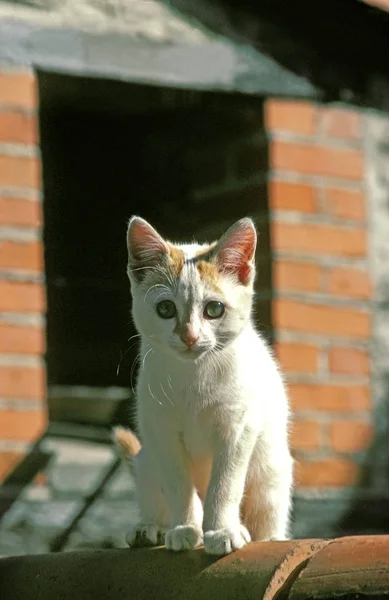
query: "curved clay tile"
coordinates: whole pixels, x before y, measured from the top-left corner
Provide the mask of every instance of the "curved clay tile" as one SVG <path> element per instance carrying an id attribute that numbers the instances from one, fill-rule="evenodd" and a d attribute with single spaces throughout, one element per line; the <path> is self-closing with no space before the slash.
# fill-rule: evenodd
<path id="1" fill-rule="evenodd" d="M 114 600 L 121 598 L 172 600 L 270 600 L 353 599 L 382 598 L 389 593 L 389 536 L 363 536 L 324 540 L 300 540 L 281 542 L 252 543 L 239 551 L 219 559 L 208 556 L 200 549 L 183 553 L 168 552 L 163 548 L 73 552 L 30 556 L 12 557 L 0 559 L 0 598 L 31 600 L 75 599 Z"/>

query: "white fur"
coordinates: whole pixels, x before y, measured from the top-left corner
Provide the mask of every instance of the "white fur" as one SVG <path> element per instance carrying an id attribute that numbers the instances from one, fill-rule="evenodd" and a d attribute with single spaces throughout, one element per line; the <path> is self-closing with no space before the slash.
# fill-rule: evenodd
<path id="1" fill-rule="evenodd" d="M 219 291 L 202 279 L 193 263 L 185 263 L 178 285 L 174 286 L 168 277 L 164 283 L 151 286 L 137 280 L 129 268 L 133 300 L 133 318 L 141 337 L 141 365 L 137 386 L 138 426 L 143 446 L 135 461 L 135 469 L 141 521 L 129 532 L 127 540 L 131 546 L 136 540 L 156 545 L 164 534 L 167 549 L 187 550 L 204 542 L 206 553 L 221 555 L 236 550 L 252 540 L 283 539 L 287 538 L 292 480 L 292 461 L 288 446 L 288 402 L 280 372 L 268 347 L 254 328 L 251 317 L 254 276 L 248 285 L 239 285 L 231 274 L 220 276 Z M 176 319 L 163 320 L 156 314 L 155 303 L 163 299 L 175 300 L 178 312 L 177 321 L 189 319 L 198 339 L 190 351 L 175 331 Z M 203 318 L 203 305 L 210 300 L 220 300 L 228 306 L 222 319 L 208 320 Z M 199 245 L 177 246 L 183 249 L 187 258 L 196 255 Z"/>

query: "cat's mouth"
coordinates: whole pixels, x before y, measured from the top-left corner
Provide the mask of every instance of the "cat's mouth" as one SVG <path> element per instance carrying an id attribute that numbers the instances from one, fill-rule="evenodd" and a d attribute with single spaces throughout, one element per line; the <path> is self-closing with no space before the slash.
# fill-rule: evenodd
<path id="1" fill-rule="evenodd" d="M 187 360 L 196 360 L 202 356 L 207 352 L 208 348 L 191 346 L 189 347 L 180 347 L 178 350 L 178 354 L 182 359 Z"/>

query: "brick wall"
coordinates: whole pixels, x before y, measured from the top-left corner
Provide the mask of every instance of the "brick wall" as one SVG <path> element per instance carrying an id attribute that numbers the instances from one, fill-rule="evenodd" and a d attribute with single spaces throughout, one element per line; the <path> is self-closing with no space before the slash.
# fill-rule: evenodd
<path id="1" fill-rule="evenodd" d="M 370 385 L 371 287 L 368 270 L 367 209 L 364 188 L 363 121 L 359 113 L 337 108 L 328 109 L 310 103 L 272 100 L 264 103 L 265 124 L 261 117 L 262 107 L 258 99 L 230 99 L 226 97 L 200 102 L 206 127 L 201 129 L 198 114 L 185 120 L 191 124 L 180 143 L 185 166 L 172 170 L 190 182 L 191 192 L 175 209 L 177 237 L 182 237 L 181 229 L 192 228 L 196 237 L 212 239 L 236 218 L 248 213 L 255 217 L 260 235 L 257 260 L 257 315 L 262 331 L 268 339 L 274 338 L 276 351 L 288 379 L 294 415 L 292 444 L 297 463 L 296 473 L 299 493 L 319 489 L 325 494 L 329 489 L 342 491 L 357 482 L 364 454 L 372 438 Z M 165 133 L 163 147 L 166 155 L 167 137 Z M 173 165 L 174 157 L 166 162 Z"/>
<path id="2" fill-rule="evenodd" d="M 270 100 L 266 103 L 265 114 L 270 141 L 270 167 L 269 200 L 272 219 L 273 283 L 274 289 L 273 312 L 277 354 L 288 377 L 294 415 L 292 444 L 297 463 L 296 474 L 300 490 L 344 488 L 357 482 L 360 462 L 372 436 L 369 344 L 371 333 L 371 287 L 368 269 L 367 209 L 364 186 L 363 119 L 357 112 L 335 108 L 330 109 L 303 102 Z"/>
<path id="3" fill-rule="evenodd" d="M 358 481 L 359 465 L 371 438 L 370 387 L 370 308 L 371 290 L 367 261 L 366 205 L 364 191 L 363 122 L 359 113 L 299 102 L 270 100 L 265 103 L 264 122 L 261 100 L 223 96 L 185 95 L 169 93 L 172 114 L 149 124 L 154 136 L 143 154 L 149 159 L 159 201 L 169 207 L 171 217 L 167 222 L 162 211 L 156 210 L 153 193 L 144 198 L 142 213 L 170 236 L 182 238 L 182 231 L 190 230 L 201 238 L 219 233 L 227 224 L 246 213 L 255 216 L 260 230 L 258 260 L 258 320 L 268 338 L 274 337 L 277 354 L 288 378 L 295 418 L 292 433 L 293 451 L 298 461 L 297 474 L 300 490 L 344 488 Z M 28 72 L 3 72 L 0 76 L 0 479 L 45 426 L 45 371 L 42 359 L 45 350 L 43 264 L 42 260 L 39 155 L 37 144 L 37 98 L 34 76 Z"/>
<path id="4" fill-rule="evenodd" d="M 24 70 L 0 70 L 0 480 L 22 456 L 31 441 L 35 439 L 45 426 L 45 372 L 42 356 L 44 352 L 44 323 L 45 297 L 43 283 L 43 263 L 41 236 L 40 163 L 38 145 L 37 94 L 34 74 Z"/>

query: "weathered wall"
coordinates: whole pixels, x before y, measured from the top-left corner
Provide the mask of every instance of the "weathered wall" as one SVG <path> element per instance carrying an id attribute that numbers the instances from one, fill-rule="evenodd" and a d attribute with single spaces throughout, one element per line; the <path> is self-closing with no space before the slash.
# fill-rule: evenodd
<path id="1" fill-rule="evenodd" d="M 389 492 L 389 471 L 388 467 L 389 449 L 388 439 L 389 423 L 389 389 L 388 385 L 389 359 L 389 279 L 388 272 L 389 250 L 388 236 L 389 226 L 389 180 L 388 176 L 389 158 L 389 121 L 387 117 L 374 113 L 367 113 L 365 121 L 366 190 L 368 200 L 370 273 L 372 279 L 374 304 L 373 309 L 371 354 L 372 362 L 373 421 L 375 433 L 370 447 L 362 462 L 362 476 L 354 491 L 354 497 L 348 511 L 341 520 L 340 525 L 341 530 L 349 534 L 354 532 L 363 533 L 389 532 L 388 504 Z"/>
<path id="2" fill-rule="evenodd" d="M 272 222 L 273 280 L 273 320 L 277 353 L 288 378 L 294 417 L 292 444 L 297 463 L 296 473 L 298 485 L 297 495 L 302 500 L 314 496 L 338 501 L 338 509 L 322 509 L 316 499 L 316 520 L 320 516 L 323 526 L 328 529 L 330 520 L 348 505 L 344 501 L 361 477 L 361 467 L 372 437 L 370 366 L 370 345 L 372 332 L 371 305 L 372 291 L 369 269 L 368 207 L 365 183 L 364 118 L 360 113 L 344 108 L 327 108 L 315 104 L 272 100 L 266 104 L 266 122 L 270 137 L 270 168 L 269 199 Z M 320 524 L 311 522 L 307 505 L 297 518 L 306 534 Z"/>
<path id="3" fill-rule="evenodd" d="M 114 134 L 107 100 L 116 94 L 105 93 L 101 116 L 93 100 L 93 116 L 85 97 L 82 104 L 73 87 L 67 101 L 57 95 L 53 104 L 43 107 L 51 118 L 45 118 L 46 143 L 45 186 L 48 229 L 60 249 L 67 247 L 73 234 L 72 252 L 76 256 L 82 252 L 82 227 L 78 238 L 73 235 L 74 218 L 83 225 L 93 200 L 95 225 L 89 228 L 87 249 L 94 257 L 102 242 L 98 227 L 105 222 L 109 203 L 111 222 L 123 224 L 131 212 L 140 211 L 173 240 L 190 230 L 202 238 L 212 238 L 245 213 L 255 217 L 260 231 L 258 254 L 258 320 L 267 339 L 275 339 L 275 348 L 289 382 L 294 416 L 291 443 L 297 462 L 297 523 L 307 528 L 295 530 L 300 534 L 316 533 L 318 520 L 327 532 L 329 520 L 336 520 L 358 484 L 372 435 L 370 365 L 372 293 L 368 259 L 369 244 L 365 182 L 364 118 L 358 113 L 341 108 L 331 109 L 304 102 L 268 100 L 264 107 L 260 99 L 153 89 L 153 101 L 148 105 L 149 87 L 129 86 L 133 114 L 122 114 L 122 134 L 126 126 L 140 162 L 131 169 Z M 1 277 L 5 292 L 0 295 L 2 337 L 1 440 L 5 471 L 44 426 L 45 371 L 41 360 L 44 350 L 42 264 L 38 152 L 36 146 L 36 94 L 33 74 L 4 75 L 1 90 L 6 117 L 0 122 L 5 169 L 0 174 L 3 179 L 2 214 Z M 103 243 L 118 252 L 120 231 L 115 226 Z M 54 225 L 55 216 L 66 203 L 73 208 Z M 9 95 L 19 80 L 18 95 L 7 100 L 4 91 Z M 99 147 L 98 121 L 106 140 Z M 336 510 L 328 509 L 329 498 L 338 502 Z M 316 495 L 327 502 L 325 510 L 318 500 L 309 501 Z M 68 120 L 78 124 L 73 133 L 67 127 Z M 72 277 L 70 273 L 54 272 L 55 277 Z M 82 273 L 89 282 L 97 273 Z M 64 304 L 57 296 L 52 308 Z M 54 255 L 54 246 L 49 246 L 50 261 Z M 110 195 L 115 177 L 114 202 Z M 112 270 L 108 262 L 104 266 L 108 275 Z M 85 291 L 85 303 L 92 292 Z M 54 81 L 54 89 L 63 89 Z"/>
<path id="4" fill-rule="evenodd" d="M 32 71 L 24 70 L 0 70 L 0 479 L 18 459 L 27 446 L 44 428 L 46 419 L 45 396 L 45 368 L 43 360 L 45 341 L 44 321 L 45 299 L 43 280 L 43 252 L 41 239 L 40 162 L 37 134 L 38 130 L 38 108 L 35 76 Z"/>
<path id="5" fill-rule="evenodd" d="M 389 445 L 388 441 L 389 421 L 389 234 L 389 118 L 382 116 L 371 114 L 366 117 L 366 182 L 369 199 L 371 271 L 374 287 L 375 302 L 374 307 L 372 354 L 373 360 L 374 408 L 376 431 L 376 437 L 366 464 L 367 468 L 365 486 L 379 490 L 384 495 L 389 493 Z"/>

